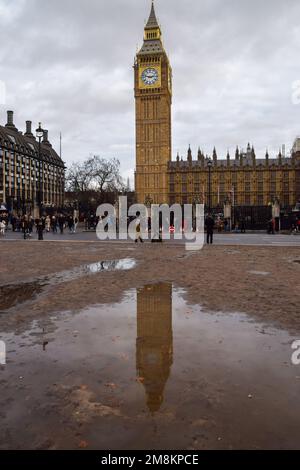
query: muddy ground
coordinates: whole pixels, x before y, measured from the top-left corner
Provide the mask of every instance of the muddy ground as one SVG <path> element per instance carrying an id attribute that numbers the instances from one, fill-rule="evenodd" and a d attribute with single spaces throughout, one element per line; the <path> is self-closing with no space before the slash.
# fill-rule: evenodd
<path id="1" fill-rule="evenodd" d="M 290 364 L 291 341 L 300 337 L 300 248 L 206 246 L 201 252 L 189 253 L 179 246 L 152 244 L 145 245 L 84 243 L 19 242 L 1 243 L 0 260 L 0 338 L 7 343 L 7 364 L 0 367 L 0 413 L 1 419 L 0 448 L 124 448 L 296 448 L 300 442 L 298 396 L 300 369 Z M 136 263 L 131 269 L 82 270 L 77 269 L 100 261 L 127 259 Z M 151 320 L 143 331 L 143 315 Z M 147 330 L 152 329 L 152 339 L 147 338 Z M 165 338 L 160 331 L 170 331 Z"/>
<path id="2" fill-rule="evenodd" d="M 148 283 L 166 281 L 186 289 L 185 299 L 192 303 L 198 303 L 210 310 L 228 312 L 238 311 L 251 314 L 259 321 L 273 322 L 275 325 L 300 331 L 300 248 L 274 247 L 223 247 L 219 246 L 207 247 L 200 251 L 191 254 L 185 251 L 184 247 L 177 247 L 145 244 L 136 246 L 126 245 L 111 245 L 92 243 L 49 243 L 42 245 L 31 243 L 16 242 L 12 244 L 5 244 L 0 252 L 0 286 L 12 284 L 13 292 L 17 283 L 26 283 L 30 290 L 30 282 L 45 276 L 99 261 L 132 258 L 137 261 L 136 269 L 120 272 L 109 272 L 93 276 L 82 277 L 71 282 L 65 282 L 46 289 L 48 295 L 40 295 L 30 302 L 30 312 L 23 313 L 23 308 L 18 308 L 14 314 L 1 316 L 1 324 L 3 331 L 15 331 L 30 319 L 42 315 L 64 310 L 75 311 L 94 304 L 120 301 L 126 290 L 143 286 Z M 36 290 L 42 291 L 37 283 Z"/>

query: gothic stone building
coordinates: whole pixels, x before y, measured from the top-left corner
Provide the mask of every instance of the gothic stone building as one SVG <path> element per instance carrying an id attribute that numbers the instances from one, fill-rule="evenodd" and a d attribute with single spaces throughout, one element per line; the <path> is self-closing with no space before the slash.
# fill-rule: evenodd
<path id="1" fill-rule="evenodd" d="M 171 136 L 172 74 L 172 70 L 161 39 L 161 30 L 155 14 L 153 3 L 150 16 L 145 28 L 143 46 L 137 54 L 134 65 L 136 113 L 136 166 L 135 181 L 137 202 L 142 203 L 149 201 L 156 203 L 181 204 L 197 202 L 208 204 L 209 170 L 211 173 L 211 207 L 221 206 L 228 197 L 233 204 L 241 206 L 266 206 L 276 198 L 284 206 L 294 206 L 300 198 L 300 139 L 296 140 L 290 158 L 286 157 L 280 153 L 275 158 L 270 158 L 268 153 L 262 158 L 258 158 L 253 147 L 248 144 L 246 151 L 238 149 L 232 159 L 228 153 L 226 158 L 218 158 L 216 150 L 213 150 L 211 171 L 208 165 L 209 160 L 199 148 L 197 158 L 193 160 L 190 147 L 186 159 L 177 156 L 176 161 L 172 161 Z"/>
<path id="2" fill-rule="evenodd" d="M 292 157 L 284 158 L 280 150 L 277 158 L 270 158 L 267 151 L 264 158 L 257 158 L 254 148 L 248 144 L 246 152 L 240 151 L 237 147 L 234 159 L 231 159 L 228 152 L 226 159 L 218 159 L 216 150 L 214 149 L 211 161 L 211 207 L 222 207 L 226 200 L 230 200 L 236 206 L 266 206 L 276 199 L 285 207 L 293 207 L 300 198 L 300 152 L 292 151 Z M 208 204 L 209 159 L 199 149 L 197 159 L 193 161 L 190 147 L 185 161 L 177 156 L 176 162 L 169 162 L 168 170 L 169 190 L 169 202 L 183 204 L 192 203 L 196 200 L 201 203 Z"/>
<path id="3" fill-rule="evenodd" d="M 26 131 L 24 134 L 16 128 L 13 119 L 13 111 L 8 111 L 8 118 L 5 126 L 0 126 L 0 205 L 5 204 L 9 212 L 30 213 L 34 214 L 36 212 L 40 195 L 43 207 L 62 207 L 64 200 L 64 178 L 65 168 L 64 163 L 52 147 L 51 143 L 48 140 L 48 131 L 45 130 L 43 140 L 41 144 L 41 166 L 39 160 L 39 144 L 32 132 L 31 125 L 31 121 L 26 121 Z"/>

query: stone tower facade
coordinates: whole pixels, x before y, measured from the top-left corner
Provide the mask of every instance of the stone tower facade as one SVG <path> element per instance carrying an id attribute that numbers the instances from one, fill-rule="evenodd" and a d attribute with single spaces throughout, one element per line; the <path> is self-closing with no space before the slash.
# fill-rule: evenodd
<path id="1" fill-rule="evenodd" d="M 136 120 L 136 166 L 135 179 L 136 197 L 138 203 L 168 203 L 169 193 L 167 174 L 172 152 L 171 147 L 171 115 L 172 93 L 172 70 L 161 40 L 161 30 L 157 20 L 153 2 L 150 15 L 144 31 L 144 41 L 142 47 L 136 56 L 134 67 L 135 85 Z"/>
<path id="2" fill-rule="evenodd" d="M 291 153 L 287 154 L 280 148 L 279 153 L 272 157 L 268 151 L 262 155 L 257 155 L 253 145 L 248 144 L 246 148 L 237 147 L 234 155 L 218 155 L 215 147 L 210 155 L 200 149 L 194 159 L 190 146 L 186 157 L 178 154 L 176 160 L 172 161 L 171 138 L 172 71 L 169 61 L 161 40 L 161 30 L 156 17 L 153 2 L 151 12 L 145 28 L 143 46 L 137 54 L 134 65 L 136 113 L 136 163 L 135 182 L 136 198 L 138 203 L 170 204 L 189 204 L 202 203 L 219 213 L 224 209 L 224 204 L 230 202 L 232 206 L 250 208 L 255 207 L 267 209 L 261 213 L 269 213 L 268 209 L 274 201 L 278 201 L 284 210 L 289 211 L 296 206 L 300 207 L 300 138 L 296 139 Z M 264 219 L 261 226 L 265 226 Z"/>

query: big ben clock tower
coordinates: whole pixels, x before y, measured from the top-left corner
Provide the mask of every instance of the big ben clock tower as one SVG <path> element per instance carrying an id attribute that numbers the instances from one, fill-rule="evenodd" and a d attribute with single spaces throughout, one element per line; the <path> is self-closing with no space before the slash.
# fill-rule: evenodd
<path id="1" fill-rule="evenodd" d="M 151 13 L 144 31 L 144 41 L 142 47 L 136 56 L 134 68 L 135 78 L 136 124 L 136 161 L 135 188 L 138 203 L 144 203 L 150 200 L 154 203 L 168 203 L 168 187 L 167 174 L 168 164 L 171 160 L 171 115 L 172 93 L 172 70 L 161 40 L 161 30 L 156 17 L 154 5 L 152 1 Z"/>

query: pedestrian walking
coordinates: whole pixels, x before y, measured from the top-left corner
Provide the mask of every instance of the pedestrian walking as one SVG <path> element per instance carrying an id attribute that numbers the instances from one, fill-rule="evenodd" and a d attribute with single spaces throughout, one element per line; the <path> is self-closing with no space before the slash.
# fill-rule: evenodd
<path id="1" fill-rule="evenodd" d="M 50 232 L 51 220 L 48 214 L 45 221 L 46 231 L 49 233 Z"/>
<path id="2" fill-rule="evenodd" d="M 60 233 L 63 234 L 64 230 L 65 219 L 63 215 L 64 214 L 60 214 L 59 219 L 58 217 L 58 222 L 60 230 Z"/>
<path id="3" fill-rule="evenodd" d="M 51 227 L 53 234 L 57 233 L 57 220 L 56 216 L 53 215 L 51 219 Z"/>
<path id="4" fill-rule="evenodd" d="M 38 240 L 41 241 L 43 240 L 44 224 L 42 218 L 40 219 L 38 219 L 37 224 L 37 230 L 38 236 Z"/>
<path id="5" fill-rule="evenodd" d="M 240 225 L 241 233 L 244 233 L 245 235 L 246 231 L 246 223 L 244 218 L 242 218 L 241 221 Z"/>
<path id="6" fill-rule="evenodd" d="M 27 216 L 26 215 L 22 218 L 21 223 L 21 228 L 23 233 L 23 237 L 25 241 L 29 236 L 30 231 L 29 226 L 29 221 Z"/>
<path id="7" fill-rule="evenodd" d="M 73 233 L 75 234 L 77 229 L 78 223 L 78 218 L 76 217 L 74 218 Z"/>
<path id="8" fill-rule="evenodd" d="M 213 218 L 211 214 L 208 214 L 208 215 L 205 222 L 207 233 L 207 244 L 213 244 L 213 239 L 214 227 L 215 223 Z"/>
<path id="9" fill-rule="evenodd" d="M 137 218 L 136 221 L 136 236 L 135 243 L 138 243 L 139 240 L 142 244 L 143 242 L 143 240 L 141 236 L 141 222 L 139 218 Z M 138 215 L 139 217 L 139 214 Z"/>
<path id="10" fill-rule="evenodd" d="M 11 221 L 12 227 L 12 231 L 15 232 L 17 227 L 17 218 L 14 216 L 13 215 Z"/>
<path id="11" fill-rule="evenodd" d="M 72 216 L 69 216 L 68 219 L 68 223 L 69 233 L 73 233 L 74 224 L 74 220 Z"/>

